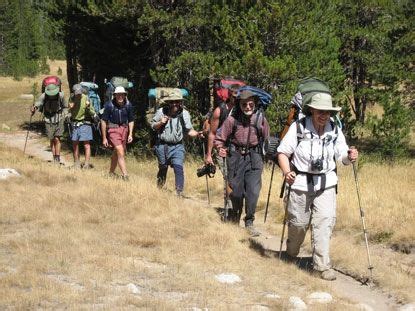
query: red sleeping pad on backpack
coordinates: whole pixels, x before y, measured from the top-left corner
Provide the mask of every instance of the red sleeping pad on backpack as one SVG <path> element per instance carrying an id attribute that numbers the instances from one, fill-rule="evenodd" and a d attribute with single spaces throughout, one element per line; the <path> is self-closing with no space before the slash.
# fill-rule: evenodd
<path id="1" fill-rule="evenodd" d="M 60 78 L 56 76 L 47 76 L 49 77 L 45 77 L 42 82 L 42 93 L 46 92 L 45 91 L 46 86 L 51 85 L 49 84 L 54 84 L 58 86 L 59 86 L 59 91 L 61 91 L 61 83 L 62 85 Z"/>
<path id="2" fill-rule="evenodd" d="M 230 94 L 229 88 L 233 85 L 237 84 L 238 85 L 243 86 L 247 84 L 241 80 L 237 80 L 232 78 L 226 78 L 224 79 L 220 79 L 215 82 L 214 87 L 216 97 L 219 101 L 223 101 L 224 102 L 229 98 Z"/>

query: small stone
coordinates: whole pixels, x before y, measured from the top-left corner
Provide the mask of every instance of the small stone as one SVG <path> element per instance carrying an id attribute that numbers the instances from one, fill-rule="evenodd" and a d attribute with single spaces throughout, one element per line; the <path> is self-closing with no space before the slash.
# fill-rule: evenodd
<path id="1" fill-rule="evenodd" d="M 5 130 L 6 130 L 10 131 L 11 129 L 7 124 L 3 123 L 2 125 L 2 129 Z"/>
<path id="2" fill-rule="evenodd" d="M 223 273 L 221 274 L 215 276 L 215 277 L 219 282 L 223 283 L 227 283 L 232 284 L 237 282 L 241 282 L 241 280 L 239 276 L 235 274 L 231 273 Z"/>
<path id="3" fill-rule="evenodd" d="M 356 305 L 356 308 L 361 311 L 374 311 L 374 309 L 370 306 L 364 303 L 360 303 Z"/>
<path id="4" fill-rule="evenodd" d="M 14 176 L 15 177 L 19 177 L 20 175 L 15 169 L 9 168 L 3 168 L 5 169 L 0 169 L 0 180 L 4 180 Z"/>
<path id="5" fill-rule="evenodd" d="M 308 301 L 310 304 L 315 303 L 329 303 L 333 301 L 333 300 L 332 296 L 328 293 L 324 292 L 313 292 L 307 297 Z"/>
<path id="6" fill-rule="evenodd" d="M 289 302 L 290 306 L 289 309 L 292 310 L 307 310 L 307 306 L 303 300 L 299 297 L 295 296 L 293 296 L 289 298 Z"/>
<path id="7" fill-rule="evenodd" d="M 399 311 L 415 311 L 415 303 L 409 303 L 411 304 L 406 304 L 402 306 L 397 310 Z"/>
<path id="8" fill-rule="evenodd" d="M 264 295 L 266 296 L 264 297 L 271 299 L 281 299 L 281 296 L 277 295 L 279 294 L 272 293 L 268 293 Z"/>
<path id="9" fill-rule="evenodd" d="M 127 289 L 133 294 L 139 294 L 141 292 L 140 288 L 135 285 L 136 284 L 130 283 L 126 285 Z"/>
<path id="10" fill-rule="evenodd" d="M 33 94 L 22 94 L 18 97 L 21 99 L 26 100 L 33 100 L 34 98 Z"/>

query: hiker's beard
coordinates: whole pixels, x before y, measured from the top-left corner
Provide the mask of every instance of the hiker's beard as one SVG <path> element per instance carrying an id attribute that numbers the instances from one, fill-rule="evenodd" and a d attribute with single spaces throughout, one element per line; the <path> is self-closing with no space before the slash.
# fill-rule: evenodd
<path id="1" fill-rule="evenodd" d="M 253 110 L 245 111 L 243 109 L 243 114 L 248 117 L 252 116 L 254 112 Z"/>

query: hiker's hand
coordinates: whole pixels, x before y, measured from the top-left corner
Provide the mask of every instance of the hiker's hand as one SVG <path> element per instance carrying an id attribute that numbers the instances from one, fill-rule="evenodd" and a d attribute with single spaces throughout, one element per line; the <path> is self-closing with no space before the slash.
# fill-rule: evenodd
<path id="1" fill-rule="evenodd" d="M 170 118 L 167 116 L 163 116 L 160 121 L 160 122 L 164 125 L 168 122 Z"/>
<path id="2" fill-rule="evenodd" d="M 218 149 L 219 153 L 218 151 L 219 156 L 223 158 L 226 157 L 227 157 L 227 149 L 222 147 L 221 147 Z"/>
<path id="3" fill-rule="evenodd" d="M 106 138 L 102 140 L 102 143 L 105 148 L 108 148 L 109 146 L 108 140 Z"/>
<path id="4" fill-rule="evenodd" d="M 90 101 L 87 100 L 86 103 L 86 108 L 89 108 L 90 106 Z"/>
<path id="5" fill-rule="evenodd" d="M 199 131 L 198 133 L 197 131 L 197 137 L 201 139 L 204 139 L 205 138 L 204 133 L 203 131 Z"/>
<path id="6" fill-rule="evenodd" d="M 128 135 L 127 142 L 127 143 L 131 143 L 133 140 L 133 139 L 132 135 Z"/>
<path id="7" fill-rule="evenodd" d="M 74 102 L 70 102 L 68 103 L 69 109 L 73 109 L 75 105 Z"/>
<path id="8" fill-rule="evenodd" d="M 36 113 L 37 107 L 36 106 L 32 106 L 30 112 L 31 110 L 31 115 L 34 115 L 35 111 Z"/>
<path id="9" fill-rule="evenodd" d="M 294 182 L 296 177 L 296 173 L 293 171 L 291 171 L 289 172 L 285 174 L 284 173 L 285 181 L 290 185 L 292 185 Z"/>
<path id="10" fill-rule="evenodd" d="M 213 160 L 211 155 L 206 154 L 205 157 L 204 161 L 206 165 L 207 164 L 213 164 Z"/>
<path id="11" fill-rule="evenodd" d="M 355 162 L 357 160 L 358 156 L 358 150 L 354 148 L 352 148 L 348 150 L 348 158 L 351 162 Z"/>

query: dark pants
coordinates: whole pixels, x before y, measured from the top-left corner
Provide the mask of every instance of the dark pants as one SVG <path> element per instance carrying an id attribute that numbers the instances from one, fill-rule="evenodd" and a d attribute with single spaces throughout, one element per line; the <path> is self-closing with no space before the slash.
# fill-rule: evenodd
<path id="1" fill-rule="evenodd" d="M 242 211 L 244 200 L 245 198 L 245 226 L 249 226 L 252 225 L 255 218 L 255 212 L 258 199 L 261 188 L 261 178 L 263 167 L 263 161 L 261 155 L 253 150 L 242 156 L 238 151 L 232 151 L 228 159 L 228 174 L 229 184 L 232 189 L 230 196 L 233 208 L 230 212 L 230 217 L 237 222 L 239 221 Z"/>

